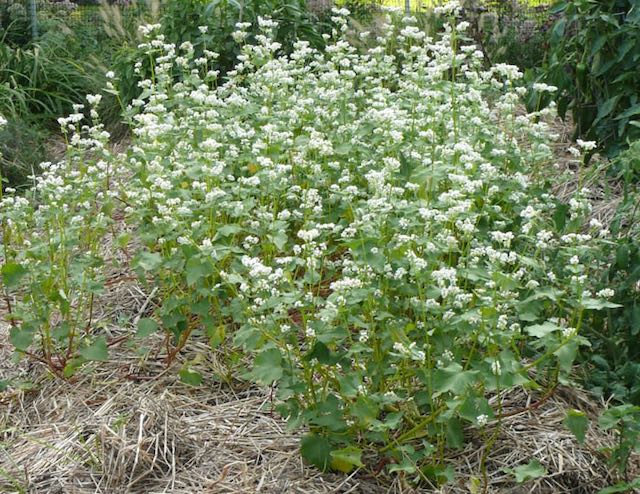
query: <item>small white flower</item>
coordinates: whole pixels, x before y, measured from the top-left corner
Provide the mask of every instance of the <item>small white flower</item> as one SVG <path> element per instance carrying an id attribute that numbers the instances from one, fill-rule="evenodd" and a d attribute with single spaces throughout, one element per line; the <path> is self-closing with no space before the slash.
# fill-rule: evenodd
<path id="1" fill-rule="evenodd" d="M 593 150 L 597 148 L 597 143 L 594 141 L 584 141 L 580 139 L 577 139 L 577 143 L 579 147 L 586 151 L 588 151 Z"/>
<path id="2" fill-rule="evenodd" d="M 101 94 L 97 94 L 93 95 L 89 94 L 85 97 L 90 105 L 94 106 L 98 105 L 101 101 L 102 100 L 102 96 Z"/>
<path id="3" fill-rule="evenodd" d="M 534 83 L 533 86 L 533 90 L 539 92 L 555 92 L 559 89 L 556 86 L 548 85 L 544 83 Z"/>
<path id="4" fill-rule="evenodd" d="M 615 294 L 614 290 L 610 288 L 606 288 L 597 292 L 596 295 L 598 297 L 608 299 L 612 298 Z"/>

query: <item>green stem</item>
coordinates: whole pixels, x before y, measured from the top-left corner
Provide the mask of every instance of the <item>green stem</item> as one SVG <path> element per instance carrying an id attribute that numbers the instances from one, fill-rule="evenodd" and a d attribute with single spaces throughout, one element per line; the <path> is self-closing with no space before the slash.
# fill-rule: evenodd
<path id="1" fill-rule="evenodd" d="M 414 439 L 421 436 L 415 435 L 429 424 L 434 421 L 445 408 L 445 406 L 440 406 L 440 407 L 408 431 L 402 434 L 391 443 L 379 450 L 380 453 L 386 452 L 394 446 L 402 443 L 409 440 Z"/>

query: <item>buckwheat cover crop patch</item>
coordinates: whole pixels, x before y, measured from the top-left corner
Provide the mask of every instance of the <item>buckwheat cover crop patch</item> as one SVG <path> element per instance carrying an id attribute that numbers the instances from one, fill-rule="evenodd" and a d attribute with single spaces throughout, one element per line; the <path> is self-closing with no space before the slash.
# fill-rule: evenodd
<path id="1" fill-rule="evenodd" d="M 444 450 L 464 445 L 466 429 L 484 437 L 485 426 L 501 421 L 500 393 L 519 385 L 549 389 L 566 379 L 579 346 L 589 344 L 580 334 L 585 311 L 610 307 L 611 291 L 592 288 L 601 266 L 594 253 L 609 235 L 598 222 L 586 222 L 590 207 L 584 190 L 564 205 L 536 182 L 537 171 L 553 165 L 552 138 L 543 119 L 550 109 L 530 115 L 520 111 L 520 72 L 511 65 L 484 66 L 482 53 L 465 42 L 466 23 L 457 21 L 455 4 L 439 11 L 451 20 L 438 39 L 430 39 L 407 18 L 398 33 L 390 25 L 379 36 L 377 47 L 364 51 L 354 48 L 344 9 L 335 11 L 335 29 L 322 53 L 299 41 L 290 57 L 282 55 L 272 37 L 273 21 L 260 19 L 262 34 L 244 44 L 238 65 L 223 81 L 209 67 L 217 54 L 206 49 L 204 58 L 194 58 L 192 45 L 173 46 L 154 34 L 154 26 L 146 26 L 148 58 L 138 63 L 152 66 L 152 78 L 140 82 L 145 92 L 127 111 L 135 135 L 126 154 L 110 154 L 96 110 L 89 110 L 93 125 L 83 127 L 83 109 L 61 121 L 70 142 L 66 160 L 47 165 L 26 196 L 4 195 L 1 204 L 5 290 L 18 300 L 11 306 L 11 340 L 18 351 L 44 362 L 61 375 L 70 376 L 88 361 L 108 359 L 108 343 L 91 309 L 114 263 L 126 262 L 156 289 L 162 304 L 154 314 L 137 322 L 138 339 L 154 331 L 166 332 L 170 359 L 176 357 L 189 338 L 205 339 L 234 358 L 239 377 L 274 387 L 278 410 L 293 427 L 308 427 L 300 449 L 305 459 L 321 468 L 348 471 L 386 456 L 391 471 L 403 471 L 415 478 L 447 478 Z M 187 382 L 198 385 L 205 378 L 186 364 L 179 375 Z M 239 24 L 235 39 L 246 39 L 245 25 Z"/>

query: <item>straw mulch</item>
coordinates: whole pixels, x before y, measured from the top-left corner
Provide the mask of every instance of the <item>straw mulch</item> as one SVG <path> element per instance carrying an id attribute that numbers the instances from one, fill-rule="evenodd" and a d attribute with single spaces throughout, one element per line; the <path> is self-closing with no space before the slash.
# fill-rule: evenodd
<path id="1" fill-rule="evenodd" d="M 580 189 L 589 189 L 588 197 L 592 205 L 591 218 L 599 220 L 606 227 L 610 226 L 624 198 L 623 181 L 607 175 L 607 170 L 610 162 L 596 153 L 585 165 L 581 158 L 574 157 L 569 150 L 571 147 L 579 148 L 572 140 L 574 126 L 570 115 L 567 115 L 564 121 L 558 118 L 548 122 L 552 133 L 556 137 L 553 147 L 555 160 L 545 172 L 546 179 L 553 184 L 553 194 L 565 203 Z"/>

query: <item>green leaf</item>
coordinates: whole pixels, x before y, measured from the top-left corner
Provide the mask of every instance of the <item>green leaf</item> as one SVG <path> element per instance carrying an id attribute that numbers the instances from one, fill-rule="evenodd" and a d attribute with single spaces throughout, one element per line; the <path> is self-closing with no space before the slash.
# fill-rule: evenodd
<path id="1" fill-rule="evenodd" d="M 332 458 L 330 465 L 333 470 L 337 470 L 344 473 L 349 473 L 356 467 L 364 467 L 361 458 L 362 454 L 362 450 L 353 446 L 349 446 L 342 449 L 331 451 L 330 455 Z"/>
<path id="2" fill-rule="evenodd" d="M 553 217 L 556 228 L 560 231 L 564 230 L 567 221 L 569 206 L 565 204 L 557 204 Z"/>
<path id="3" fill-rule="evenodd" d="M 565 30 L 566 24 L 566 18 L 562 17 L 557 21 L 552 30 L 551 37 L 552 43 L 556 43 L 563 38 Z"/>
<path id="4" fill-rule="evenodd" d="M 629 493 L 635 490 L 640 489 L 640 476 L 629 483 L 625 482 L 618 483 L 612 486 L 600 490 L 597 494 L 606 494 Z"/>
<path id="5" fill-rule="evenodd" d="M 117 236 L 116 241 L 116 245 L 122 249 L 124 249 L 129 243 L 131 239 L 131 235 L 128 231 Z"/>
<path id="6" fill-rule="evenodd" d="M 276 348 L 271 348 L 261 352 L 256 358 L 254 362 L 253 370 L 249 373 L 249 377 L 257 383 L 265 385 L 271 385 L 274 381 L 278 381 L 283 376 L 282 361 L 282 357 L 280 351 Z"/>
<path id="7" fill-rule="evenodd" d="M 141 267 L 144 271 L 153 271 L 159 267 L 162 263 L 162 257 L 157 253 L 153 253 L 145 251 L 139 254 L 137 261 L 137 265 Z"/>
<path id="8" fill-rule="evenodd" d="M 452 392 L 456 395 L 462 394 L 467 387 L 475 382 L 476 375 L 479 371 L 464 371 L 462 366 L 456 363 L 452 363 L 445 368 L 436 370 L 434 373 L 433 383 L 435 392 L 435 396 L 448 392 Z"/>
<path id="9" fill-rule="evenodd" d="M 209 338 L 209 344 L 212 349 L 214 349 L 221 345 L 224 342 L 226 335 L 225 325 L 221 324 L 220 325 L 214 326 L 208 329 L 207 334 Z"/>
<path id="10" fill-rule="evenodd" d="M 426 465 L 420 469 L 423 475 L 427 477 L 430 480 L 434 482 L 439 486 L 449 483 L 453 482 L 455 478 L 455 471 L 452 465 L 447 465 L 432 463 Z"/>
<path id="11" fill-rule="evenodd" d="M 69 322 L 62 322 L 55 327 L 51 332 L 52 337 L 56 340 L 61 342 L 69 337 L 71 329 Z"/>
<path id="12" fill-rule="evenodd" d="M 496 281 L 497 286 L 505 290 L 511 290 L 515 289 L 518 285 L 517 281 L 511 277 L 496 271 L 493 275 L 493 281 Z"/>
<path id="13" fill-rule="evenodd" d="M 108 349 L 105 337 L 99 337 L 89 346 L 79 350 L 80 355 L 87 360 L 94 361 L 104 361 L 108 360 Z"/>
<path id="14" fill-rule="evenodd" d="M 552 6 L 549 10 L 550 15 L 551 14 L 557 14 L 561 12 L 567 8 L 569 2 L 565 1 L 561 1 L 552 5 Z"/>
<path id="15" fill-rule="evenodd" d="M 140 338 L 144 338 L 152 334 L 157 331 L 159 327 L 156 321 L 150 318 L 141 318 L 137 324 L 137 328 L 136 337 Z"/>
<path id="16" fill-rule="evenodd" d="M 516 482 L 521 483 L 537 478 L 544 477 L 547 473 L 546 469 L 542 466 L 538 460 L 535 459 L 525 465 L 521 465 L 513 469 L 507 468 L 503 469 L 506 473 L 510 473 L 514 475 L 516 479 Z"/>
<path id="17" fill-rule="evenodd" d="M 305 135 L 300 135 L 296 137 L 294 141 L 294 145 L 297 147 L 303 147 L 307 146 L 310 141 L 309 137 Z"/>
<path id="18" fill-rule="evenodd" d="M 539 300 L 543 299 L 547 299 L 556 302 L 562 297 L 563 291 L 552 288 L 538 288 L 535 293 L 526 299 L 522 301 L 522 304 L 526 304 L 530 302 Z"/>
<path id="19" fill-rule="evenodd" d="M 69 360 L 65 366 L 63 370 L 63 374 L 65 378 L 71 378 L 81 366 L 85 361 L 83 358 L 79 357 L 75 358 Z"/>
<path id="20" fill-rule="evenodd" d="M 16 263 L 8 263 L 3 265 L 1 271 L 3 284 L 9 289 L 14 288 L 18 285 L 21 279 L 26 275 L 28 271 L 21 265 Z"/>
<path id="21" fill-rule="evenodd" d="M 31 344 L 32 344 L 35 333 L 35 331 L 29 328 L 19 327 L 12 327 L 10 330 L 9 342 L 18 350 L 21 351 L 26 351 Z"/>
<path id="22" fill-rule="evenodd" d="M 405 458 L 399 463 L 392 464 L 388 469 L 389 473 L 402 472 L 409 474 L 414 474 L 417 470 L 415 463 L 409 459 Z"/>
<path id="23" fill-rule="evenodd" d="M 285 246 L 288 240 L 288 235 L 284 231 L 280 231 L 273 234 L 268 235 L 269 240 L 275 245 L 278 250 L 282 250 Z"/>
<path id="24" fill-rule="evenodd" d="M 590 56 L 592 57 L 599 52 L 606 43 L 608 39 L 607 36 L 603 34 L 603 35 L 598 36 L 593 43 L 591 47 L 591 51 Z"/>
<path id="25" fill-rule="evenodd" d="M 346 244 L 352 251 L 353 256 L 357 261 L 366 263 L 377 269 L 383 269 L 387 261 L 386 257 L 379 251 L 379 239 L 366 238 L 351 241 Z M 376 248 L 378 251 L 374 252 Z"/>
<path id="26" fill-rule="evenodd" d="M 201 260 L 199 257 L 191 257 L 187 262 L 185 267 L 186 279 L 188 285 L 191 286 L 195 285 L 198 281 L 214 273 L 214 269 L 211 262 Z"/>
<path id="27" fill-rule="evenodd" d="M 617 426 L 624 421 L 625 418 L 633 417 L 635 415 L 640 415 L 640 406 L 636 406 L 628 404 L 616 406 L 611 408 L 602 413 L 598 420 L 598 426 L 604 430 L 608 430 Z"/>
<path id="28" fill-rule="evenodd" d="M 200 316 L 204 318 L 209 316 L 211 309 L 211 302 L 206 299 L 202 299 L 198 301 L 190 303 L 190 307 L 192 314 Z"/>
<path id="29" fill-rule="evenodd" d="M 628 268 L 630 259 L 630 254 L 628 245 L 622 244 L 617 247 L 616 252 L 616 266 L 621 269 L 625 269 Z"/>
<path id="30" fill-rule="evenodd" d="M 184 366 L 179 372 L 179 376 L 181 381 L 187 385 L 196 387 L 201 385 L 203 381 L 203 376 L 198 372 L 194 370 L 188 366 Z"/>
<path id="31" fill-rule="evenodd" d="M 322 471 L 327 471 L 331 463 L 331 444 L 327 438 L 313 434 L 308 434 L 302 438 L 300 448 L 302 457 Z"/>
<path id="32" fill-rule="evenodd" d="M 574 339 L 559 347 L 553 354 L 558 358 L 558 362 L 560 367 L 562 371 L 566 372 L 570 372 L 573 364 L 576 358 L 578 350 L 578 342 Z"/>
<path id="33" fill-rule="evenodd" d="M 580 444 L 584 443 L 588 426 L 588 420 L 585 414 L 577 410 L 569 410 L 563 422 L 576 438 L 576 439 Z"/>
<path id="34" fill-rule="evenodd" d="M 1 379 L 0 380 L 0 393 L 5 391 L 8 389 L 9 383 L 8 381 Z"/>
<path id="35" fill-rule="evenodd" d="M 636 104 L 626 110 L 616 117 L 615 116 L 615 120 L 619 120 L 631 117 L 635 115 L 640 114 L 640 104 Z"/>
<path id="36" fill-rule="evenodd" d="M 464 445 L 464 432 L 463 428 L 462 423 L 457 417 L 453 417 L 447 421 L 446 430 L 447 445 L 455 449 L 461 449 Z"/>
<path id="37" fill-rule="evenodd" d="M 333 431 L 343 431 L 345 428 L 345 423 L 343 419 L 343 414 L 341 409 L 342 403 L 340 399 L 334 394 L 329 394 L 324 401 L 318 401 L 316 409 L 310 412 L 312 416 L 309 417 L 309 422 L 314 425 Z"/>
<path id="38" fill-rule="evenodd" d="M 545 323 L 529 326 L 524 329 L 531 335 L 538 338 L 542 338 L 553 332 L 563 329 L 557 325 L 550 322 L 543 322 Z"/>
<path id="39" fill-rule="evenodd" d="M 352 406 L 351 409 L 351 414 L 355 417 L 362 423 L 368 426 L 377 420 L 380 410 L 378 405 L 374 401 L 369 398 L 361 395 Z"/>
<path id="40" fill-rule="evenodd" d="M 353 147 L 352 144 L 347 142 L 348 143 L 342 143 L 335 147 L 334 150 L 335 154 L 343 156 L 344 155 L 348 155 L 351 151 Z"/>
<path id="41" fill-rule="evenodd" d="M 236 234 L 242 231 L 242 226 L 235 224 L 227 224 L 217 229 L 216 233 L 213 240 L 217 240 L 221 238 L 225 238 Z"/>
<path id="42" fill-rule="evenodd" d="M 477 418 L 481 415 L 485 415 L 490 419 L 494 418 L 494 412 L 487 399 L 482 396 L 467 396 L 461 404 L 458 410 L 460 417 L 470 422 L 477 424 Z"/>
<path id="43" fill-rule="evenodd" d="M 621 95 L 616 95 L 606 100 L 606 101 L 599 105 L 598 110 L 597 118 L 594 122 L 594 125 L 607 116 L 614 110 L 617 104 L 621 98 Z"/>
<path id="44" fill-rule="evenodd" d="M 322 342 L 318 341 L 313 347 L 305 356 L 305 360 L 310 361 L 315 358 L 319 363 L 323 364 L 332 365 L 336 363 L 339 359 L 339 357 L 331 353 L 330 349 Z"/>
<path id="45" fill-rule="evenodd" d="M 587 297 L 582 299 L 581 305 L 586 309 L 595 310 L 610 309 L 623 307 L 622 305 L 610 302 L 602 299 L 598 299 Z"/>
<path id="46" fill-rule="evenodd" d="M 519 314 L 518 313 L 518 317 L 521 321 L 528 322 L 535 322 L 538 318 L 539 317 L 536 313 L 532 312 L 523 312 Z"/>

